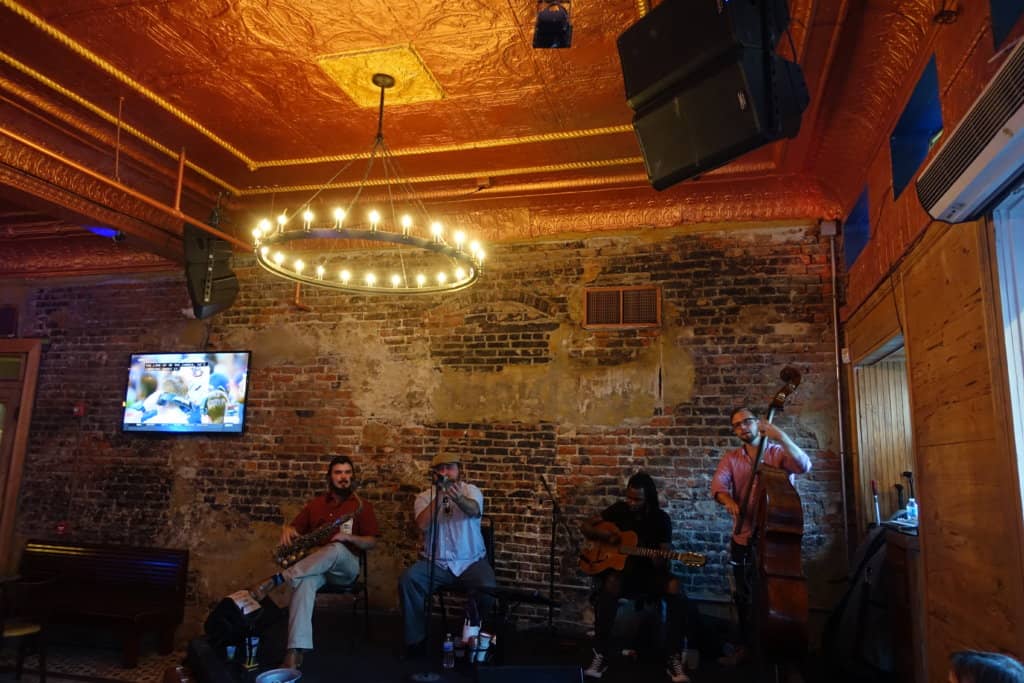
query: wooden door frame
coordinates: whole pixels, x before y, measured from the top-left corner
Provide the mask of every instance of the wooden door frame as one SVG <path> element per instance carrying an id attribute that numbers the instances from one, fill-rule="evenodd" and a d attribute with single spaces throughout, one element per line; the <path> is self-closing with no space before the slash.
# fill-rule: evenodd
<path id="1" fill-rule="evenodd" d="M 0 569 L 11 569 L 9 565 L 13 551 L 14 530 L 17 512 L 18 497 L 27 447 L 35 396 L 42 343 L 39 339 L 0 339 L 0 354 L 24 354 L 25 359 L 14 436 L 0 508 Z"/>

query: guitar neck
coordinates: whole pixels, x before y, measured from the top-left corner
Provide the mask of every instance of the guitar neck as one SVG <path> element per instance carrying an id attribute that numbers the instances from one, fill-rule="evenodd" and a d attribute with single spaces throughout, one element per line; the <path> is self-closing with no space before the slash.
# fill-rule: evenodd
<path id="1" fill-rule="evenodd" d="M 697 561 L 703 560 L 703 558 L 693 553 L 683 552 L 678 552 L 670 550 L 651 548 L 622 546 L 617 549 L 619 553 L 631 556 L 645 557 L 651 559 L 671 559 L 680 561 L 688 564 L 692 564 Z"/>

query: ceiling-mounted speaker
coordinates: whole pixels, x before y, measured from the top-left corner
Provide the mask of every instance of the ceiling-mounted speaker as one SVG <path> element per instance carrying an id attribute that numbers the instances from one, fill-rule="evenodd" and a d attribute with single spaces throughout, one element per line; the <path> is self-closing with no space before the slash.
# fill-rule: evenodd
<path id="1" fill-rule="evenodd" d="M 239 288 L 237 278 L 229 265 L 232 253 L 230 244 L 226 241 L 213 236 L 190 224 L 186 224 L 184 230 L 184 243 L 186 266 L 186 278 L 188 291 L 196 319 L 204 319 L 230 307 L 236 298 Z"/>
<path id="2" fill-rule="evenodd" d="M 789 20 L 786 0 L 666 0 L 618 37 L 627 102 L 635 110 L 633 125 L 653 188 L 660 190 L 724 164 L 749 151 L 783 137 L 794 137 L 799 131 L 802 113 L 810 100 L 800 66 L 775 55 L 774 49 Z"/>

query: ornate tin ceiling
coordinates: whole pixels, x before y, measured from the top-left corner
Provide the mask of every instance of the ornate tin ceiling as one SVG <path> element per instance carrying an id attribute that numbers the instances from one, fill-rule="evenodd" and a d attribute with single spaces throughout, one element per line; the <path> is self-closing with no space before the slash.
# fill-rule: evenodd
<path id="1" fill-rule="evenodd" d="M 537 4 L 529 0 L 425 0 L 332 2 L 317 0 L 0 0 L 0 197 L 0 234 L 19 237 L 0 251 L 0 277 L 45 272 L 34 265 L 53 235 L 36 235 L 40 225 L 108 225 L 128 236 L 112 266 L 124 269 L 125 254 L 137 253 L 140 269 L 175 256 L 183 218 L 205 223 L 219 202 L 220 233 L 244 248 L 256 211 L 302 205 L 318 188 L 325 203 L 346 195 L 359 180 L 376 132 L 378 95 L 369 78 L 376 70 L 394 74 L 399 82 L 385 101 L 383 131 L 388 145 L 433 212 L 456 214 L 489 240 L 523 239 L 568 232 L 676 225 L 687 222 L 754 221 L 837 217 L 846 198 L 831 178 L 830 157 L 839 156 L 846 170 L 867 162 L 870 123 L 854 125 L 823 99 L 846 97 L 829 78 L 836 65 L 864 58 L 861 42 L 912 29 L 881 24 L 846 26 L 857 35 L 842 35 L 847 0 L 790 0 L 793 44 L 813 97 L 798 138 L 761 148 L 720 169 L 660 193 L 649 188 L 626 102 L 615 39 L 648 10 L 645 0 L 572 0 L 573 45 L 570 49 L 544 50 L 531 47 Z M 79 241 L 63 240 L 63 270 L 93 270 L 109 250 L 85 232 Z M 846 144 L 835 125 L 866 128 Z M 184 171 L 180 201 L 175 188 L 183 149 Z M 874 52 L 911 49 L 892 40 Z M 870 120 L 873 103 L 866 101 L 856 115 Z M 836 61 L 837 45 L 854 46 Z M 791 57 L 787 40 L 779 51 Z"/>

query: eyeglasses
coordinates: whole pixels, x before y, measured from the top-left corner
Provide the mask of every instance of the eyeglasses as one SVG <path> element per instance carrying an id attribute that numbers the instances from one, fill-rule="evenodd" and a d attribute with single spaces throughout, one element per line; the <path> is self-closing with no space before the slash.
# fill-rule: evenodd
<path id="1" fill-rule="evenodd" d="M 732 428 L 735 429 L 741 428 L 743 425 L 750 424 L 757 422 L 758 418 L 753 417 L 749 417 L 736 422 L 732 423 Z"/>

